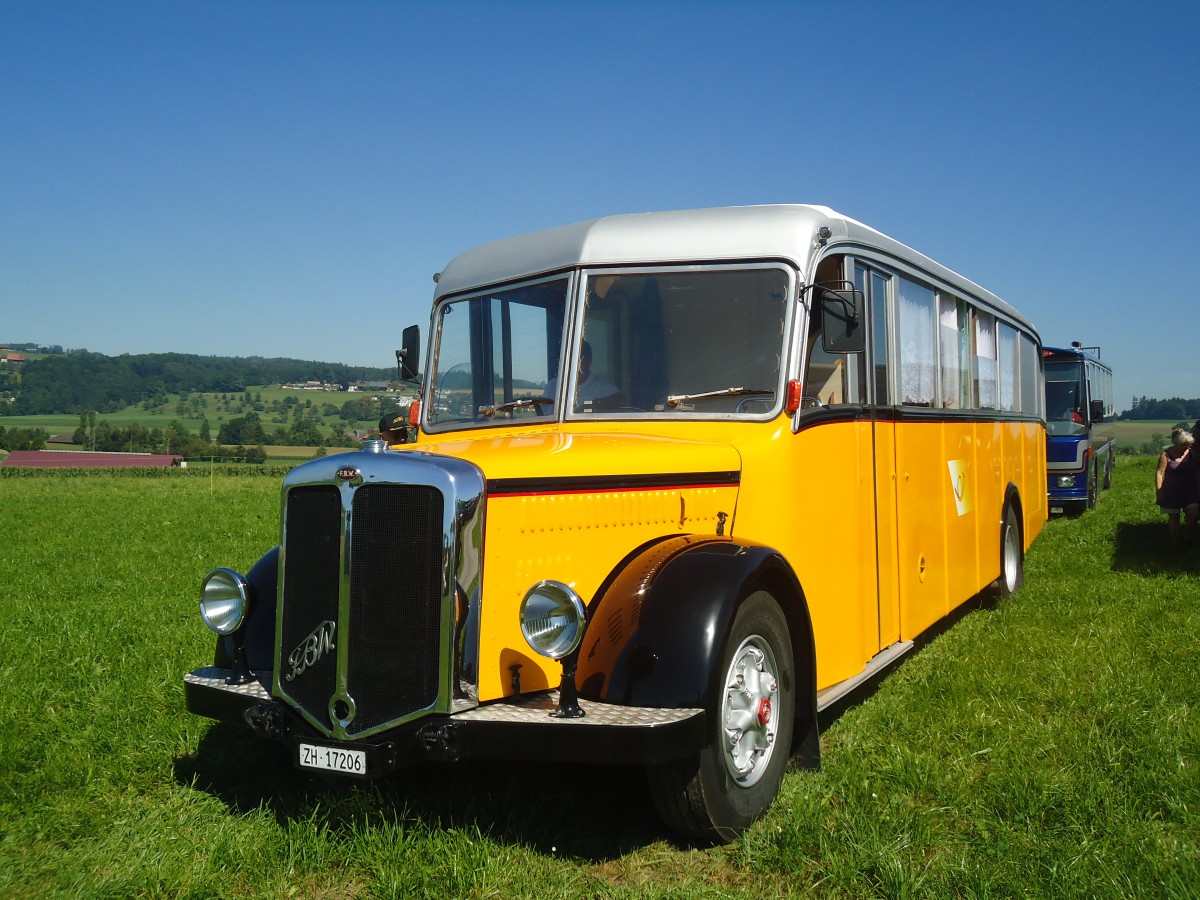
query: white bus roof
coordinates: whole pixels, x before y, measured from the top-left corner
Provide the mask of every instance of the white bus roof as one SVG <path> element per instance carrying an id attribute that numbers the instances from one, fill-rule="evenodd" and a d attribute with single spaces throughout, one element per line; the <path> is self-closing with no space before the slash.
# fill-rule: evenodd
<path id="1" fill-rule="evenodd" d="M 816 248 L 817 229 L 823 226 L 830 230 L 827 246 L 875 248 L 989 304 L 1032 329 L 1030 321 L 994 294 L 907 246 L 858 221 L 823 206 L 782 204 L 654 212 L 608 216 L 511 237 L 477 246 L 456 256 L 439 275 L 434 300 L 448 294 L 582 266 L 634 265 L 777 258 L 790 260 L 804 273 Z"/>

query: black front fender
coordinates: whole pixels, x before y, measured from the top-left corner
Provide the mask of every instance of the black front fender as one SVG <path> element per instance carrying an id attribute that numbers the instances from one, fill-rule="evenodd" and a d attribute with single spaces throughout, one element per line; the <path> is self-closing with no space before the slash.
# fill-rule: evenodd
<path id="1" fill-rule="evenodd" d="M 815 662 L 811 624 L 800 586 L 790 566 L 777 551 L 764 546 L 713 536 L 680 536 L 663 540 L 630 556 L 604 586 L 589 611 L 589 624 L 580 649 L 577 676 L 581 696 L 623 705 L 667 708 L 708 707 L 715 671 L 738 604 L 754 590 L 765 589 L 772 592 L 788 619 L 794 651 L 798 715 L 815 720 Z"/>
<path id="2" fill-rule="evenodd" d="M 260 558 L 246 575 L 249 586 L 249 607 L 246 619 L 241 630 L 241 637 L 245 642 L 246 659 L 250 670 L 257 671 L 274 670 L 274 649 L 278 575 L 278 558 L 279 548 L 275 547 Z M 233 658 L 236 634 L 217 638 L 214 665 L 221 667 L 229 667 Z"/>

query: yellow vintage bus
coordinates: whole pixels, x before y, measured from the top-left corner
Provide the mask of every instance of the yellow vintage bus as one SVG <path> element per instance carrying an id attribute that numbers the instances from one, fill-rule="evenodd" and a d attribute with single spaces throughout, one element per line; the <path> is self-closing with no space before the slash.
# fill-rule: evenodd
<path id="1" fill-rule="evenodd" d="M 355 777 L 379 777 L 412 760 L 485 757 L 646 765 L 657 807 L 668 825 L 704 841 L 729 841 L 769 808 L 789 760 L 819 764 L 818 716 L 901 658 L 922 635 L 982 590 L 1011 594 L 1022 582 L 1024 553 L 1047 517 L 1044 392 L 1039 335 L 1029 321 L 998 297 L 880 232 L 824 207 L 776 205 L 611 216 L 490 243 L 460 254 L 438 274 L 427 348 L 410 327 L 398 356 L 413 373 L 426 350 L 415 443 L 317 459 L 292 471 L 283 485 L 281 542 L 246 574 L 222 568 L 206 578 L 200 608 L 218 637 L 214 663 L 185 677 L 189 709 L 288 743 L 300 768 Z"/>

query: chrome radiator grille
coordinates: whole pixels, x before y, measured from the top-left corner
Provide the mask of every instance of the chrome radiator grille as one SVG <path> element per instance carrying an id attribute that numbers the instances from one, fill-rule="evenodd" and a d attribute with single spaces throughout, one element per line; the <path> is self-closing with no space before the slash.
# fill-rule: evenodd
<path id="1" fill-rule="evenodd" d="M 436 487 L 418 484 L 365 483 L 355 488 L 334 484 L 296 486 L 286 492 L 282 604 L 279 631 L 278 689 L 296 704 L 312 723 L 328 733 L 356 737 L 430 707 L 437 701 L 442 680 L 444 496 Z"/>
<path id="2" fill-rule="evenodd" d="M 351 572 L 348 692 L 358 701 L 359 715 L 354 722 L 356 730 L 365 730 L 433 704 L 439 688 L 442 515 L 442 495 L 426 486 L 368 485 L 357 490 L 353 504 L 353 550 Z"/>

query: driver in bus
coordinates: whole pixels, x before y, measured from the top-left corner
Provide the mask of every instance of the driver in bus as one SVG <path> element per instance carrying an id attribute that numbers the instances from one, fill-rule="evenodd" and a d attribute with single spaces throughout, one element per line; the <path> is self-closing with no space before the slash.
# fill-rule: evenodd
<path id="1" fill-rule="evenodd" d="M 389 446 L 397 446 L 408 442 L 408 431 L 407 414 L 402 412 L 393 412 L 383 416 L 379 423 L 379 434 L 381 439 L 387 442 Z"/>
<path id="2" fill-rule="evenodd" d="M 610 381 L 602 376 L 592 374 L 593 351 L 590 344 L 585 339 L 581 345 L 576 401 L 576 408 L 582 407 L 585 411 L 590 411 L 594 402 L 600 408 L 612 408 L 624 405 L 620 389 Z M 552 377 L 547 383 L 545 394 L 552 398 L 557 392 L 557 377 Z"/>

